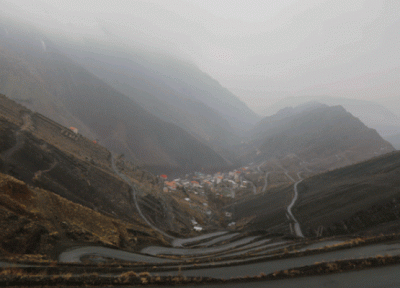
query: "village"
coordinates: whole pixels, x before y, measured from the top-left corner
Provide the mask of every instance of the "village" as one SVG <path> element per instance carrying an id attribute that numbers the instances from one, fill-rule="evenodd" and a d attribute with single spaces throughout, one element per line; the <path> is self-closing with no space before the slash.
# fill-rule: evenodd
<path id="1" fill-rule="evenodd" d="M 204 213 L 211 217 L 212 211 L 208 207 L 211 201 L 215 206 L 217 202 L 219 205 L 228 204 L 232 202 L 234 198 L 241 197 L 250 193 L 255 193 L 256 190 L 253 182 L 248 179 L 253 174 L 259 174 L 248 167 L 244 167 L 228 172 L 218 172 L 212 175 L 199 172 L 184 175 L 186 177 L 169 180 L 167 175 L 163 174 L 158 176 L 160 181 L 163 183 L 163 193 L 179 193 L 183 192 L 187 197 L 183 199 L 189 203 L 196 200 L 200 200 L 204 209 Z M 233 214 L 225 211 L 224 215 L 228 223 L 227 227 L 234 227 L 236 223 L 231 220 Z M 193 231 L 202 231 L 203 227 L 199 225 L 195 219 L 192 219 Z"/>

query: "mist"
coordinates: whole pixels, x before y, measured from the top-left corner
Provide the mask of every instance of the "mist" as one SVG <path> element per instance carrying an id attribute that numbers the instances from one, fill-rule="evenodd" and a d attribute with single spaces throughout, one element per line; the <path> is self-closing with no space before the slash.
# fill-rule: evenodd
<path id="1" fill-rule="evenodd" d="M 209 74 L 234 93 L 256 112 L 261 113 L 269 106 L 288 96 L 328 96 L 372 100 L 385 105 L 400 115 L 400 107 L 396 105 L 400 89 L 398 82 L 399 53 L 400 6 L 397 1 L 372 0 L 356 0 L 351 2 L 327 0 L 302 0 L 282 1 L 278 4 L 264 1 L 217 1 L 178 0 L 170 1 L 119 1 L 111 3 L 107 1 L 16 1 L 2 0 L 2 14 L 32 24 L 57 37 L 80 42 L 92 39 L 111 42 L 122 47 L 162 53 L 193 63 Z"/>

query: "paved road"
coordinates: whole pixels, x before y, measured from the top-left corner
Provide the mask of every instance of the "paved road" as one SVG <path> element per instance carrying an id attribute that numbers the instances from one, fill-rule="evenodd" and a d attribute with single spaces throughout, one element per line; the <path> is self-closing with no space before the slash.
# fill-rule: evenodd
<path id="1" fill-rule="evenodd" d="M 300 172 L 297 174 L 300 180 L 295 183 L 294 188 L 294 196 L 291 203 L 290 204 L 287 208 L 287 210 L 289 217 L 293 220 L 294 224 L 294 231 L 296 235 L 297 236 L 305 238 L 301 230 L 301 228 L 297 220 L 292 213 L 292 208 L 296 202 L 298 198 L 298 192 L 297 185 L 303 181 L 303 180 L 300 175 Z"/>
<path id="2" fill-rule="evenodd" d="M 193 246 L 193 248 L 202 247 L 206 247 L 217 244 L 222 242 L 233 238 L 234 237 L 239 235 L 241 233 L 232 233 L 230 234 L 221 236 L 213 239 L 204 243 L 199 244 L 195 246 Z"/>
<path id="3" fill-rule="evenodd" d="M 221 235 L 227 233 L 227 231 L 223 231 L 202 235 L 197 237 L 184 239 L 180 239 L 166 233 L 153 225 L 145 216 L 142 212 L 138 203 L 137 199 L 137 195 L 136 193 L 137 189 L 135 185 L 133 185 L 129 178 L 125 175 L 118 171 L 115 162 L 114 156 L 112 154 L 112 168 L 116 174 L 130 186 L 132 191 L 132 195 L 134 200 L 136 209 L 141 217 L 150 227 L 164 236 L 171 241 L 172 247 L 181 247 L 185 244 L 210 238 Z"/>
<path id="4" fill-rule="evenodd" d="M 377 255 L 390 255 L 392 256 L 400 254 L 400 243 L 392 243 L 390 244 L 378 244 L 354 248 L 328 252 L 308 256 L 274 260 L 268 260 L 268 258 L 263 257 L 259 257 L 259 259 L 265 259 L 264 261 L 257 263 L 252 263 L 248 264 L 244 263 L 234 266 L 207 268 L 199 268 L 204 264 L 198 264 L 199 269 L 187 270 L 181 270 L 182 276 L 211 277 L 228 279 L 234 277 L 256 276 L 262 273 L 268 274 L 276 271 L 283 270 L 310 265 L 312 265 L 316 262 L 320 262 L 362 258 L 374 257 Z M 154 275 L 164 276 L 169 274 L 174 275 L 176 274 L 171 271 L 165 272 L 155 272 Z M 233 260 L 229 261 L 223 261 L 224 264 L 231 264 L 243 261 L 241 260 Z"/>
<path id="5" fill-rule="evenodd" d="M 239 283 L 194 285 L 184 286 L 188 288 L 201 288 L 205 287 L 210 288 L 239 288 L 243 287 L 256 288 L 325 288 L 377 288 L 386 287 L 391 288 L 400 287 L 400 276 L 399 278 L 400 265 L 395 266 L 381 267 L 379 268 L 348 272 L 325 275 L 279 280 Z M 163 286 L 167 288 L 177 286 Z"/>
<path id="6" fill-rule="evenodd" d="M 288 174 L 287 170 L 285 173 L 284 171 L 285 174 L 291 181 L 296 182 L 296 180 Z"/>
<path id="7" fill-rule="evenodd" d="M 252 183 L 253 190 L 253 194 L 257 194 L 257 189 L 254 183 L 250 181 L 251 185 Z"/>
<path id="8" fill-rule="evenodd" d="M 188 244 L 195 242 L 197 242 L 211 238 L 223 235 L 228 233 L 228 231 L 218 231 L 220 232 L 208 233 L 210 234 L 205 234 L 191 238 L 175 238 L 172 242 L 172 246 L 175 247 L 182 247 Z"/>
<path id="9" fill-rule="evenodd" d="M 153 246 L 147 247 L 141 250 L 141 253 L 144 254 L 156 256 L 157 255 L 182 255 L 186 256 L 203 255 L 213 253 L 229 250 L 239 246 L 247 244 L 255 240 L 259 236 L 253 236 L 249 237 L 243 238 L 242 239 L 226 244 L 214 247 L 202 248 L 174 248 L 157 246 Z"/>
<path id="10" fill-rule="evenodd" d="M 44 170 L 39 170 L 35 172 L 33 179 L 39 179 L 44 173 L 48 173 L 49 172 L 55 168 L 57 166 L 58 162 L 59 161 L 55 160 L 48 169 Z"/>
<path id="11" fill-rule="evenodd" d="M 261 192 L 264 193 L 266 191 L 268 184 L 268 177 L 270 173 L 271 172 L 267 172 L 265 175 L 265 184 Z"/>
<path id="12" fill-rule="evenodd" d="M 264 165 L 267 161 L 264 161 L 264 162 L 257 166 L 257 170 L 261 173 L 264 172 L 259 168 Z"/>
<path id="13" fill-rule="evenodd" d="M 114 157 L 112 154 L 112 168 L 117 175 L 131 187 L 133 199 L 134 199 L 135 205 L 138 212 L 142 219 L 154 230 L 158 232 L 164 236 L 168 239 L 172 240 L 176 238 L 168 234 L 156 227 L 145 217 L 140 208 L 137 199 L 137 193 L 136 195 L 137 188 L 135 187 L 127 176 L 119 172 L 116 166 Z"/>
<path id="14" fill-rule="evenodd" d="M 127 261 L 136 262 L 158 263 L 175 262 L 177 261 L 169 259 L 164 259 L 141 254 L 128 252 L 119 250 L 102 247 L 92 246 L 83 247 L 69 250 L 68 250 L 60 254 L 59 259 L 60 262 L 69 263 L 73 262 L 74 263 L 81 262 L 81 258 L 84 256 L 94 256 L 105 257 Z"/>

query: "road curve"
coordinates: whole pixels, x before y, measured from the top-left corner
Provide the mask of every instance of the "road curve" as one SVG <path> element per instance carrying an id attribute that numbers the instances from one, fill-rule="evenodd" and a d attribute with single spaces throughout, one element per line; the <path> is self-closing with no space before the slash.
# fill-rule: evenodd
<path id="1" fill-rule="evenodd" d="M 125 182 L 131 187 L 132 193 L 133 198 L 135 203 L 135 206 L 141 218 L 154 230 L 158 232 L 167 238 L 171 240 L 174 240 L 175 238 L 156 227 L 145 217 L 140 208 L 137 199 L 136 190 L 137 190 L 130 180 L 127 176 L 119 172 L 116 166 L 114 157 L 112 154 L 112 168 L 117 175 Z"/>
<path id="2" fill-rule="evenodd" d="M 164 259 L 146 255 L 135 253 L 114 249 L 104 247 L 92 246 L 86 246 L 65 251 L 59 255 L 59 262 L 66 263 L 80 263 L 83 256 L 91 256 L 96 255 L 100 257 L 103 257 L 120 260 L 134 262 L 160 263 L 175 262 L 175 260 L 169 259 Z"/>
<path id="3" fill-rule="evenodd" d="M 222 231 L 203 235 L 192 238 L 177 238 L 173 236 L 166 233 L 153 225 L 145 216 L 142 212 L 139 206 L 136 193 L 137 189 L 132 183 L 128 177 L 120 172 L 118 170 L 116 166 L 113 154 L 111 158 L 112 160 L 112 168 L 117 175 L 125 182 L 131 187 L 133 199 L 135 203 L 135 206 L 140 216 L 150 227 L 164 236 L 171 241 L 171 245 L 174 247 L 182 247 L 184 244 L 204 239 L 206 239 L 221 235 L 227 233 L 227 231 Z"/>
<path id="4" fill-rule="evenodd" d="M 268 184 L 268 177 L 270 173 L 271 172 L 267 172 L 265 175 L 265 184 L 262 190 L 262 194 L 263 193 L 266 191 Z"/>
<path id="5" fill-rule="evenodd" d="M 285 173 L 285 174 L 291 181 L 296 182 L 294 178 L 289 175 L 287 171 L 283 173 Z"/>
<path id="6" fill-rule="evenodd" d="M 300 180 L 295 183 L 294 186 L 294 196 L 291 203 L 290 204 L 287 208 L 287 211 L 289 216 L 292 220 L 294 223 L 294 231 L 297 237 L 298 236 L 304 238 L 304 236 L 301 230 L 300 224 L 299 224 L 297 220 L 292 213 L 292 208 L 297 200 L 298 198 L 298 190 L 297 188 L 298 184 L 302 182 L 303 180 L 300 175 L 300 172 L 297 174 Z"/>
<path id="7" fill-rule="evenodd" d="M 333 287 L 370 288 L 393 287 L 400 287 L 400 278 L 398 275 L 400 264 L 392 266 L 346 272 L 322 275 L 314 276 L 309 276 L 297 278 L 263 281 L 242 282 L 234 283 L 204 284 L 188 286 L 186 287 L 207 288 L 239 288 L 243 287 L 256 288 L 279 288 L 283 287 L 288 288 L 310 288 Z M 163 287 L 167 288 L 176 286 L 168 285 Z"/>

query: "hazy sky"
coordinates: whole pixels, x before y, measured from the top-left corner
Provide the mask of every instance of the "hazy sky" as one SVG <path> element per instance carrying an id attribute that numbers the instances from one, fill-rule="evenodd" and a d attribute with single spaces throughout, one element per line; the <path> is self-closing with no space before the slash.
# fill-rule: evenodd
<path id="1" fill-rule="evenodd" d="M 50 31 L 72 37 L 104 37 L 104 30 L 118 37 L 127 45 L 151 47 L 192 61 L 247 103 L 252 109 L 259 110 L 289 95 L 326 95 L 373 100 L 400 96 L 399 70 L 400 66 L 400 4 L 398 0 L 282 0 L 278 1 L 266 0 L 119 0 L 112 1 L 98 0 L 0 0 L 3 11 L 34 23 Z M 12 12 L 13 8 L 24 9 L 24 13 Z"/>
<path id="2" fill-rule="evenodd" d="M 251 0 L 247 1 L 239 0 L 221 0 L 217 1 L 213 0 L 186 0 L 189 2 L 194 3 L 217 16 L 225 18 L 225 19 L 234 18 L 252 22 L 261 22 L 274 16 L 287 6 L 300 0 L 282 0 L 278 1 L 270 0 Z"/>

